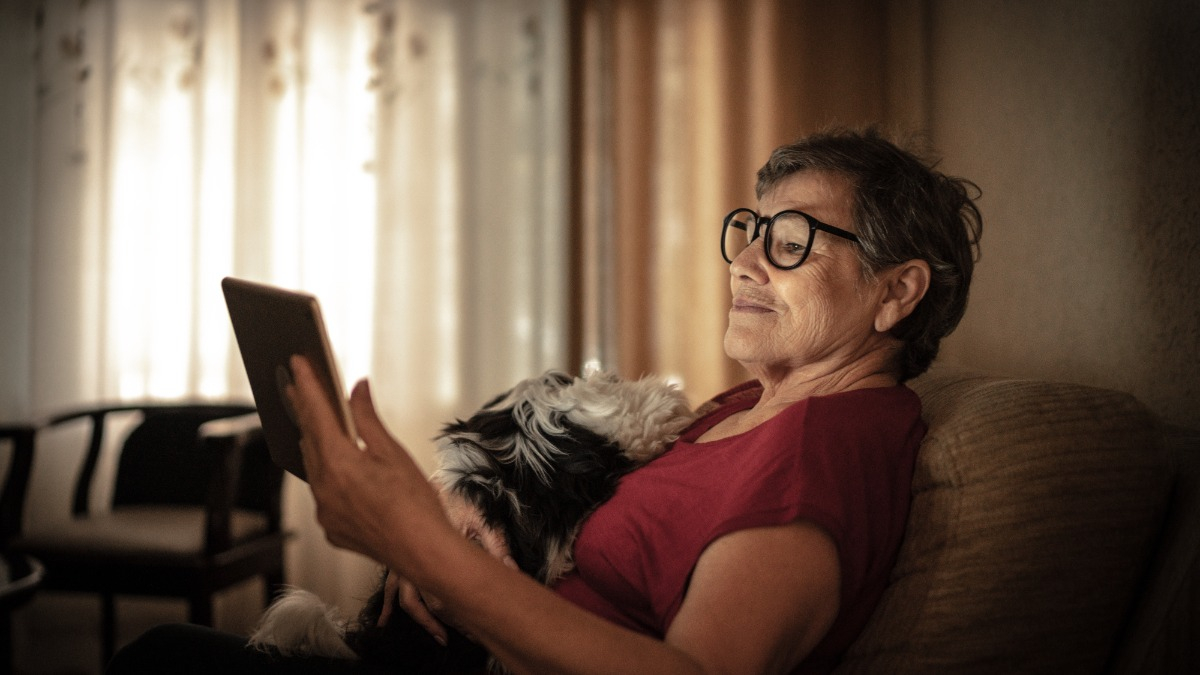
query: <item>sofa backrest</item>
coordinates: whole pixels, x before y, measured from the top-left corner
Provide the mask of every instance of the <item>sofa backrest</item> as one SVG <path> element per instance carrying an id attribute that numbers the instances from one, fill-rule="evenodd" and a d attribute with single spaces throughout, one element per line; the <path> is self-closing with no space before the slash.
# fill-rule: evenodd
<path id="1" fill-rule="evenodd" d="M 1071 384 L 1013 380 L 940 370 L 927 374 L 910 383 L 921 397 L 929 431 L 917 458 L 909 523 L 892 579 L 872 620 L 847 654 L 837 673 L 1098 673 L 1104 670 L 1136 596 L 1161 529 L 1172 477 L 1155 418 L 1127 394 Z"/>

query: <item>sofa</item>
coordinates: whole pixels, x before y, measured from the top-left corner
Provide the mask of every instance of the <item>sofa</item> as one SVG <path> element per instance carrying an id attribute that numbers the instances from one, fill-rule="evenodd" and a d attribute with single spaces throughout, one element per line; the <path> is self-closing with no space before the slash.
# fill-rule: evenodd
<path id="1" fill-rule="evenodd" d="M 1073 384 L 1010 379 L 939 368 L 909 383 L 922 399 L 929 430 L 918 455 L 908 527 L 890 583 L 875 614 L 838 669 L 839 675 L 866 673 L 1200 673 L 1200 445 L 1196 434 L 1165 426 L 1131 395 Z"/>

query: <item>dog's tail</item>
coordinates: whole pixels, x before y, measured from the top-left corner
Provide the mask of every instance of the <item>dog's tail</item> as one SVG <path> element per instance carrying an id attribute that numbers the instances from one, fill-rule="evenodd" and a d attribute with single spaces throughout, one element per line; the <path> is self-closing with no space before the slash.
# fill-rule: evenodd
<path id="1" fill-rule="evenodd" d="M 344 641 L 345 623 L 337 619 L 336 610 L 325 605 L 314 593 L 294 588 L 287 591 L 267 609 L 250 638 L 250 645 L 261 650 L 274 651 L 284 656 L 305 655 L 353 659 L 359 658 Z"/>

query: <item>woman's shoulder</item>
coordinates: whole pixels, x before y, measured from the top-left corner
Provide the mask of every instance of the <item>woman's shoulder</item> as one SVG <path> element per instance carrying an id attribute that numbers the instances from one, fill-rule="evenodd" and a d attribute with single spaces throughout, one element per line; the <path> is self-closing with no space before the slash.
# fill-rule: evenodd
<path id="1" fill-rule="evenodd" d="M 922 416 L 921 401 L 915 392 L 902 384 L 888 387 L 858 389 L 827 396 L 812 397 L 798 417 L 793 417 L 789 428 L 802 439 L 809 449 L 826 448 L 847 458 L 858 457 L 869 463 L 880 457 L 891 457 L 903 463 L 909 455 L 914 455 L 927 429 Z"/>
<path id="2" fill-rule="evenodd" d="M 856 389 L 835 393 L 812 396 L 792 404 L 757 428 L 761 435 L 775 442 L 807 447 L 855 448 L 859 453 L 891 452 L 897 444 L 907 444 L 914 431 L 923 436 L 923 427 L 920 398 L 904 385 Z"/>
<path id="3" fill-rule="evenodd" d="M 866 426 L 886 426 L 897 423 L 905 426 L 921 418 L 921 403 L 919 397 L 909 388 L 902 384 L 894 386 L 866 388 L 810 397 L 794 403 L 770 420 L 771 426 L 788 428 L 797 425 L 803 428 L 814 422 L 817 427 L 845 427 L 847 422 L 866 421 Z M 752 380 L 740 384 L 719 394 L 697 408 L 697 420 L 680 436 L 687 440 L 695 440 L 706 431 L 737 412 L 749 409 L 760 399 L 764 388 L 758 381 Z"/>
<path id="4" fill-rule="evenodd" d="M 809 434 L 833 434 L 842 438 L 899 434 L 904 435 L 911 427 L 921 424 L 922 413 L 920 398 L 904 384 L 891 386 L 856 389 L 832 394 L 815 396 L 801 402 L 783 414 L 789 416 L 791 425 L 799 425 Z"/>
<path id="5" fill-rule="evenodd" d="M 807 402 L 809 410 L 819 415 L 835 415 L 866 420 L 888 420 L 905 421 L 921 418 L 921 401 L 915 392 L 903 384 L 891 386 L 865 388 L 851 390 L 834 394 L 811 397 Z"/>
<path id="6" fill-rule="evenodd" d="M 915 392 L 902 383 L 889 386 L 869 387 L 848 390 L 842 392 L 814 396 L 807 400 L 810 404 L 820 406 L 854 408 L 891 408 L 898 405 L 908 408 L 913 407 L 919 408 L 921 404 L 919 398 Z"/>

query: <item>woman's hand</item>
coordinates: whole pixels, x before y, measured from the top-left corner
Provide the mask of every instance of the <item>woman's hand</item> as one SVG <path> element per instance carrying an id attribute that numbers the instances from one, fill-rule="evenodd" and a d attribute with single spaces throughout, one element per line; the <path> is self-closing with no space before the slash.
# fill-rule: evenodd
<path id="1" fill-rule="evenodd" d="M 291 360 L 294 382 L 287 392 L 298 414 L 306 475 L 316 502 L 317 518 L 331 544 L 364 554 L 409 577 L 408 568 L 417 563 L 425 549 L 440 536 L 453 536 L 453 531 L 443 512 L 437 495 L 407 451 L 390 435 L 377 415 L 366 380 L 355 385 L 350 400 L 350 411 L 363 443 L 346 434 L 306 359 L 295 355 Z"/>
<path id="2" fill-rule="evenodd" d="M 436 603 L 427 603 L 416 586 L 389 569 L 386 577 L 384 591 L 384 600 L 377 626 L 386 625 L 397 606 L 410 616 L 416 623 L 426 629 L 437 642 L 443 646 L 447 645 L 448 635 L 445 625 L 434 615 L 429 606 Z"/>

